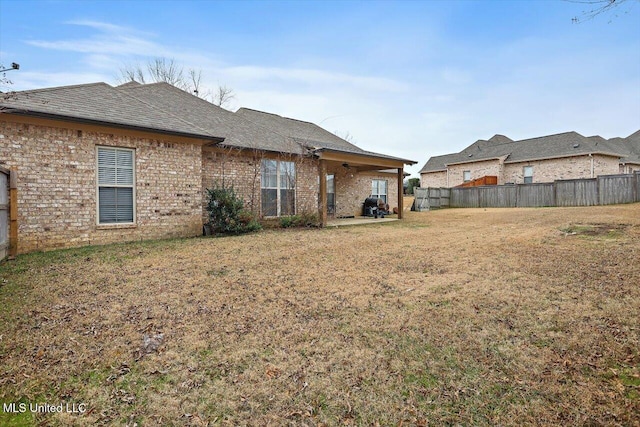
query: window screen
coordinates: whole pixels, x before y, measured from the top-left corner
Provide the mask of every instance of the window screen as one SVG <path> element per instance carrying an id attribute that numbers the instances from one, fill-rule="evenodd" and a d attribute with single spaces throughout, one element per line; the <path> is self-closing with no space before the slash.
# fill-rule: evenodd
<path id="1" fill-rule="evenodd" d="M 134 223 L 134 150 L 114 147 L 98 147 L 97 152 L 98 196 L 98 216 L 100 224 L 121 223 Z"/>

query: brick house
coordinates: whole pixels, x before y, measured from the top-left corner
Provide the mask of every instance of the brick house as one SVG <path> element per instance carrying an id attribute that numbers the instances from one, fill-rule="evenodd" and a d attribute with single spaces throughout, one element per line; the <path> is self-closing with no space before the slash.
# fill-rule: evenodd
<path id="1" fill-rule="evenodd" d="M 18 252 L 156 238 L 196 236 L 202 233 L 206 190 L 215 184 L 233 186 L 251 210 L 263 218 L 317 211 L 325 225 L 328 217 L 359 215 L 362 199 L 372 194 L 384 198 L 391 207 L 402 207 L 401 189 L 404 165 L 416 162 L 363 150 L 311 123 L 244 108 L 232 113 L 165 83 L 143 85 L 132 82 L 115 87 L 102 83 L 50 88 L 5 94 L 0 99 L 0 167 L 14 171 L 17 181 L 18 227 Z"/>
<path id="2" fill-rule="evenodd" d="M 593 178 L 599 175 L 629 173 L 640 170 L 640 130 L 625 138 L 612 138 L 607 140 L 599 136 L 585 137 L 575 132 L 570 132 L 518 141 L 514 141 L 503 135 L 496 135 L 488 140 L 478 140 L 460 152 L 430 158 L 420 172 L 422 187 L 452 187 L 486 176 L 497 176 L 498 184 L 517 183 L 536 183 L 567 179 Z"/>

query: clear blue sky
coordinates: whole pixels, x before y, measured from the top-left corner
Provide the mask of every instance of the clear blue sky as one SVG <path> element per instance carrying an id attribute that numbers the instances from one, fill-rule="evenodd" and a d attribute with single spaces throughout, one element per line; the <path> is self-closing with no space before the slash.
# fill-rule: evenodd
<path id="1" fill-rule="evenodd" d="M 478 139 L 487 139 L 497 133 L 520 139 L 574 130 L 587 136 L 599 134 L 604 137 L 627 136 L 640 128 L 640 1 L 630 0 L 613 12 L 576 24 L 571 21 L 589 6 L 565 1 L 427 1 L 396 2 L 296 1 L 287 2 L 139 1 L 28 1 L 0 0 L 0 64 L 20 63 L 21 69 L 6 74 L 14 83 L 6 91 L 103 81 L 116 85 L 121 66 L 162 56 L 203 71 L 205 86 L 228 85 L 237 93 L 231 109 L 243 106 L 310 121 L 343 135 L 348 132 L 361 148 L 416 160 L 420 163 L 408 171 L 415 175 L 430 156 L 458 151 Z"/>

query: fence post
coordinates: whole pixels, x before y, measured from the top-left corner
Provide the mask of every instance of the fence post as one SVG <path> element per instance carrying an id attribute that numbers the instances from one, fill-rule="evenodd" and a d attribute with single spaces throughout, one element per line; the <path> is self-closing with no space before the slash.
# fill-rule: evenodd
<path id="1" fill-rule="evenodd" d="M 326 159 L 320 159 L 318 164 L 319 186 L 319 190 L 320 194 L 319 199 L 319 212 L 320 222 L 322 227 L 327 227 L 327 187 L 326 178 L 327 172 Z"/>
<path id="2" fill-rule="evenodd" d="M 15 259 L 18 247 L 18 219 L 17 178 L 17 171 L 15 167 L 10 170 L 10 186 L 9 184 L 10 210 L 9 215 L 10 221 L 9 226 L 10 230 L 9 237 L 10 244 L 9 249 L 9 259 Z"/>

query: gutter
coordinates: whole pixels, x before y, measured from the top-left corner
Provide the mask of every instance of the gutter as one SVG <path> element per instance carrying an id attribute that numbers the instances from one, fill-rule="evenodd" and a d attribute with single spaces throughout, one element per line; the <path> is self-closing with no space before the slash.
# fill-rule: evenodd
<path id="1" fill-rule="evenodd" d="M 325 147 L 321 147 L 314 150 L 313 151 L 314 154 L 325 152 L 366 157 L 376 159 L 403 162 L 404 164 L 413 165 L 419 163 L 416 161 L 410 160 L 367 151 L 363 150 L 359 152 L 343 150 Z"/>
<path id="2" fill-rule="evenodd" d="M 49 119 L 75 123 L 94 125 L 149 132 L 161 134 L 211 140 L 215 145 L 222 142 L 226 139 L 223 137 L 217 137 L 210 135 L 198 134 L 194 134 L 186 132 L 175 131 L 125 124 L 111 122 L 99 120 L 60 115 L 56 114 L 32 111 L 20 109 L 7 109 L 2 112 L 21 116 L 32 117 Z"/>
<path id="3" fill-rule="evenodd" d="M 559 155 L 546 157 L 530 158 L 511 160 L 505 161 L 505 164 L 513 164 L 529 162 L 536 161 L 540 161 L 565 158 L 587 156 L 591 156 L 595 154 L 600 155 L 612 157 L 619 157 L 621 155 L 602 151 L 592 151 L 590 152 L 575 153 L 569 154 Z"/>
<path id="4" fill-rule="evenodd" d="M 480 162 L 497 160 L 500 161 L 501 157 L 490 157 L 488 158 L 480 158 L 468 160 L 449 163 L 446 163 L 445 166 L 447 167 L 455 165 L 459 165 L 471 163 L 476 163 Z"/>

